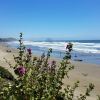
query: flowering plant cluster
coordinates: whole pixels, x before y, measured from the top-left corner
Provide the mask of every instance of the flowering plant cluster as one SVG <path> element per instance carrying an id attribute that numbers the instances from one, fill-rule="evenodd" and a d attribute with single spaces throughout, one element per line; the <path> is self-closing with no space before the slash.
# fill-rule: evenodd
<path id="1" fill-rule="evenodd" d="M 19 41 L 20 45 L 18 49 L 19 49 L 19 53 L 18 57 L 15 57 L 14 55 L 15 66 L 10 65 L 10 67 L 12 67 L 14 71 L 17 76 L 13 81 L 9 81 L 9 82 L 5 84 L 4 83 L 2 88 L 0 91 L 0 100 L 74 100 L 75 97 L 74 94 L 75 91 L 78 86 L 79 82 L 78 81 L 72 86 L 68 85 L 63 89 L 62 90 L 63 83 L 64 85 L 63 80 L 67 74 L 67 78 L 68 76 L 68 72 L 74 68 L 71 64 L 70 61 L 71 57 L 72 45 L 70 42 L 66 47 L 66 54 L 64 58 L 62 60 L 59 65 L 53 60 L 52 62 L 50 59 L 50 54 L 52 53 L 52 49 L 50 48 L 47 53 L 47 54 L 42 53 L 41 57 L 33 57 L 32 55 L 32 51 L 30 48 L 26 50 L 25 46 L 23 44 L 22 37 L 22 33 L 20 33 L 20 37 Z M 89 86 L 86 91 L 85 94 L 81 94 L 81 95 L 76 97 L 77 99 L 75 100 L 86 100 L 86 97 L 90 95 L 90 93 L 94 87 L 94 85 L 93 84 L 89 84 Z"/>

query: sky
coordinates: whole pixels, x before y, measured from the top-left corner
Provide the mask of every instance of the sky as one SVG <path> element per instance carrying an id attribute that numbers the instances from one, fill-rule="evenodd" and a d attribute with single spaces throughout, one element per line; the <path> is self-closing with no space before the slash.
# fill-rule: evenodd
<path id="1" fill-rule="evenodd" d="M 95 40 L 100 39 L 100 0 L 0 0 L 0 37 L 16 37 L 18 38 L 20 32 L 23 32 L 25 40 L 26 39 L 36 39 L 51 38 L 55 39 L 78 40 L 84 40 L 84 39 L 88 40 L 95 39 Z"/>

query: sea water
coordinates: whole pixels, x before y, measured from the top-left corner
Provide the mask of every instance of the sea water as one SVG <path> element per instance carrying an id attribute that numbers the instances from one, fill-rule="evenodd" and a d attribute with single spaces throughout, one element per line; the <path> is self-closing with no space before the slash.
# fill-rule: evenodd
<path id="1" fill-rule="evenodd" d="M 100 40 L 72 40 L 68 41 L 54 41 L 50 42 L 38 41 L 24 41 L 24 45 L 28 48 L 31 48 L 34 55 L 35 54 L 41 55 L 43 53 L 47 53 L 48 49 L 51 48 L 53 49 L 53 53 L 50 55 L 53 57 L 59 58 L 63 58 L 65 54 L 66 48 L 67 43 L 70 42 L 73 44 L 72 59 L 73 60 L 82 60 L 83 62 L 96 64 L 100 64 Z M 19 43 L 17 42 L 19 41 L 15 41 L 13 42 L 9 42 L 9 43 L 12 47 L 16 47 L 17 48 Z"/>

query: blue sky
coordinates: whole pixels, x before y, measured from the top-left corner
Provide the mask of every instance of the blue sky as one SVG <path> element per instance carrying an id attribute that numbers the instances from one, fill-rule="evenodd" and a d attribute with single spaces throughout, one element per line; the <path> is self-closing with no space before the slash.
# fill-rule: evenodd
<path id="1" fill-rule="evenodd" d="M 70 39 L 76 39 L 74 40 L 81 39 L 100 39 L 100 0 L 0 0 L 0 37 L 17 37 L 20 35 L 17 33 L 23 32 L 24 34 L 24 38 L 28 39 L 41 38 L 50 38 L 65 39 L 69 40 Z"/>

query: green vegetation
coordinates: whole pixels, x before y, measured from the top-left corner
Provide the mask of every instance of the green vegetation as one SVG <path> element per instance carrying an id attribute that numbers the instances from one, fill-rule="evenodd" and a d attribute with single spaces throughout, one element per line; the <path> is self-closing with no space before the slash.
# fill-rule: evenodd
<path id="1" fill-rule="evenodd" d="M 65 56 L 60 63 L 58 67 L 55 60 L 50 62 L 50 54 L 52 53 L 52 49 L 49 49 L 46 55 L 43 53 L 40 58 L 34 57 L 33 58 L 31 50 L 30 48 L 26 50 L 22 40 L 22 33 L 20 33 L 20 39 L 19 41 L 20 45 L 18 49 L 19 49 L 19 56 L 17 57 L 14 56 L 15 64 L 15 66 L 13 66 L 13 69 L 15 73 L 18 77 L 12 81 L 7 82 L 9 83 L 4 84 L 0 91 L 0 100 L 74 100 L 75 96 L 74 95 L 76 88 L 78 88 L 79 81 L 78 81 L 72 86 L 68 85 L 62 91 L 63 82 L 62 80 L 64 79 L 67 74 L 67 78 L 68 76 L 68 72 L 75 68 L 71 65 L 70 61 L 71 57 L 72 45 L 71 43 L 68 44 L 66 48 L 66 54 Z M 90 96 L 90 92 L 93 90 L 94 86 L 91 82 L 86 90 L 85 94 L 80 94 L 80 96 L 76 96 L 77 100 L 86 100 L 86 96 Z M 7 77 L 4 70 L 3 71 L 1 74 L 1 76 L 2 78 Z M 10 78 L 11 77 L 13 76 L 9 74 Z M 3 81 L 3 79 L 0 80 Z M 10 72 L 5 72 L 8 73 Z M 12 67 L 11 65 L 10 67 Z M 2 67 L 1 68 L 2 70 Z"/>

